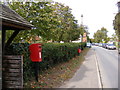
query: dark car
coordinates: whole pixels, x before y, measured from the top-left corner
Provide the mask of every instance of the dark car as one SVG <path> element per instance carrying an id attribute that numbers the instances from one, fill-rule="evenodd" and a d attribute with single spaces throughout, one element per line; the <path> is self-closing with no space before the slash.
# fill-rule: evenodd
<path id="1" fill-rule="evenodd" d="M 120 55 L 120 42 L 118 42 L 118 52 Z"/>
<path id="2" fill-rule="evenodd" d="M 120 48 L 118 48 L 118 54 L 120 54 Z"/>
<path id="3" fill-rule="evenodd" d="M 107 43 L 103 43 L 102 46 L 104 48 L 108 47 L 107 46 Z"/>

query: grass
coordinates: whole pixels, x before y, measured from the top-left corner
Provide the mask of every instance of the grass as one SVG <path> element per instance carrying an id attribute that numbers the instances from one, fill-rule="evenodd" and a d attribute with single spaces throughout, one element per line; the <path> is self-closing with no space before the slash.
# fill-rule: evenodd
<path id="1" fill-rule="evenodd" d="M 78 68 L 79 70 L 80 66 L 84 60 L 85 59 L 84 57 L 87 53 L 89 50 L 89 48 L 85 48 L 80 55 L 81 56 L 76 56 L 76 57 L 72 59 L 67 62 L 64 62 L 57 65 L 53 67 L 50 67 L 52 68 L 46 70 L 39 75 L 39 80 L 37 83 L 34 78 L 34 77 L 30 79 L 32 80 L 25 83 L 24 84 L 24 88 L 56 88 L 60 86 L 64 83 L 64 81 L 68 80 L 73 77 L 73 76 L 77 70 Z"/>

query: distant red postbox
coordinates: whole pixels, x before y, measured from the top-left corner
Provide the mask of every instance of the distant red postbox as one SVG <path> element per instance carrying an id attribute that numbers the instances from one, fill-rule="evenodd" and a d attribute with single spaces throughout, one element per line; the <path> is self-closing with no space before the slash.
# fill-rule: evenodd
<path id="1" fill-rule="evenodd" d="M 41 62 L 42 61 L 42 57 L 41 53 L 42 51 L 42 47 L 40 46 L 43 46 L 39 43 L 35 43 L 37 44 L 32 44 L 29 46 L 30 54 L 30 58 L 32 62 Z"/>
<path id="2" fill-rule="evenodd" d="M 79 47 L 78 52 L 79 53 L 81 53 L 81 49 Z"/>

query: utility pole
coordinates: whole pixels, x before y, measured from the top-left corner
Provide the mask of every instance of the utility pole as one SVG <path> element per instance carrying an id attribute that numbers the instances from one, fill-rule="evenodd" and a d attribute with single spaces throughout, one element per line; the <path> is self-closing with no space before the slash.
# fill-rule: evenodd
<path id="1" fill-rule="evenodd" d="M 84 42 L 87 42 L 87 34 L 86 30 L 83 34 L 81 39 L 83 39 L 80 41 Z M 84 31 L 85 28 L 83 24 L 83 14 L 81 14 L 81 29 L 83 29 Z"/>
<path id="2" fill-rule="evenodd" d="M 83 14 L 81 14 L 81 25 L 80 26 L 82 30 L 83 28 Z M 83 35 L 80 35 L 81 41 L 82 43 L 83 41 Z"/>
<path id="3" fill-rule="evenodd" d="M 81 25 L 83 25 L 83 14 L 81 14 Z"/>

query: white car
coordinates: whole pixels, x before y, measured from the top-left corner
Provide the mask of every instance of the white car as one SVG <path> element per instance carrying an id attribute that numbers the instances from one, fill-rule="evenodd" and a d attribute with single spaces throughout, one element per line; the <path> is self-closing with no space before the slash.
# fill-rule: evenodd
<path id="1" fill-rule="evenodd" d="M 91 48 L 91 43 L 87 42 L 86 46 L 90 48 Z"/>
<path id="2" fill-rule="evenodd" d="M 107 49 L 116 49 L 116 46 L 112 44 L 108 44 L 107 47 Z"/>
<path id="3" fill-rule="evenodd" d="M 102 43 L 99 43 L 99 46 L 102 47 Z"/>

